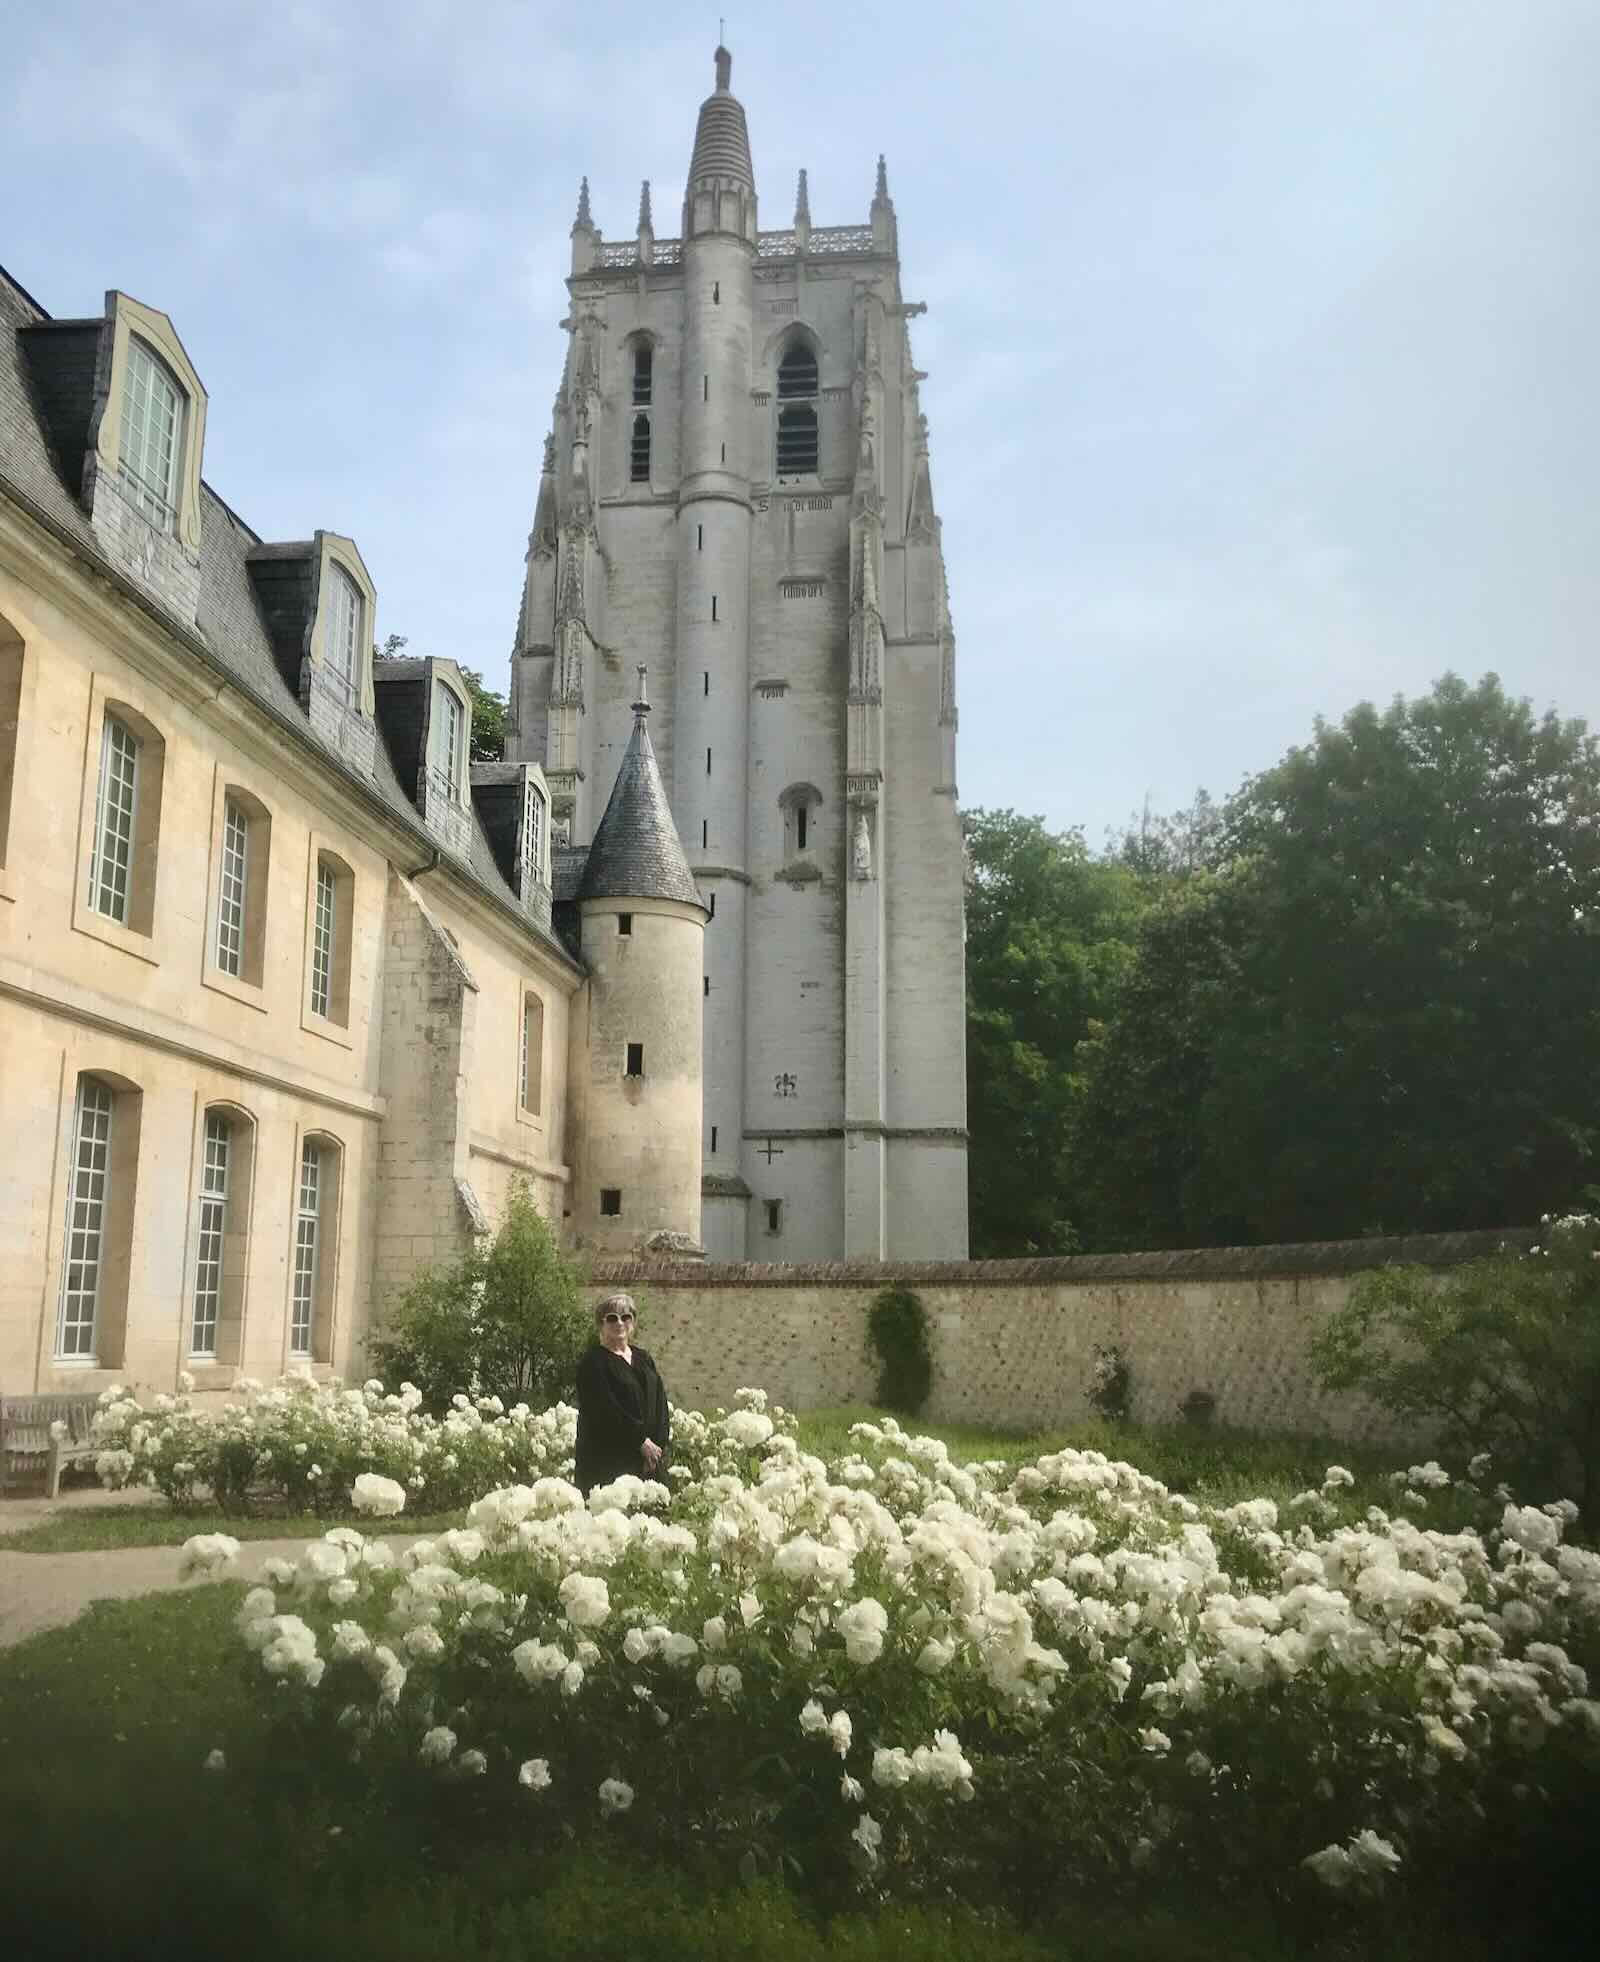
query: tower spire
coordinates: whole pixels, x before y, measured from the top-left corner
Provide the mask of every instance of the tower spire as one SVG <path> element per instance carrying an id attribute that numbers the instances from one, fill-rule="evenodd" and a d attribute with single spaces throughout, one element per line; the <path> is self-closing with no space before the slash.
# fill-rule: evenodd
<path id="1" fill-rule="evenodd" d="M 585 174 L 581 179 L 576 218 L 574 222 L 573 231 L 581 229 L 594 230 L 590 204 L 590 192 L 587 178 Z"/>
<path id="2" fill-rule="evenodd" d="M 894 206 L 889 192 L 885 156 L 880 153 L 877 163 L 875 189 L 870 215 L 874 246 L 879 250 L 897 254 L 897 228 Z"/>
<path id="3" fill-rule="evenodd" d="M 754 175 L 744 109 L 731 92 L 731 54 L 720 42 L 715 52 L 716 89 L 700 106 L 692 155 L 686 182 L 683 234 L 685 240 L 709 232 L 730 232 L 754 246 L 757 240 Z"/>
<path id="4" fill-rule="evenodd" d="M 729 93 L 731 89 L 731 73 L 732 55 L 720 41 L 714 55 L 716 93 Z"/>
<path id="5" fill-rule="evenodd" d="M 809 226 L 811 222 L 808 193 L 807 170 L 803 167 L 799 170 L 794 221 L 797 228 L 802 224 Z"/>
<path id="6" fill-rule="evenodd" d="M 875 201 L 890 202 L 888 186 L 885 154 L 880 153 L 877 161 L 875 191 Z"/>
<path id="7" fill-rule="evenodd" d="M 630 705 L 636 717 L 636 725 L 641 725 L 650 712 L 647 683 L 648 669 L 646 664 L 640 662 L 637 666 L 638 688 L 637 699 Z"/>
<path id="8" fill-rule="evenodd" d="M 653 230 L 653 222 L 651 209 L 650 180 L 646 179 L 642 181 L 638 217 L 638 227 L 640 231 Z"/>
<path id="9" fill-rule="evenodd" d="M 572 245 L 571 269 L 574 276 L 590 269 L 599 259 L 600 234 L 594 224 L 591 212 L 588 180 L 586 174 L 581 180 L 577 212 L 571 231 Z"/>

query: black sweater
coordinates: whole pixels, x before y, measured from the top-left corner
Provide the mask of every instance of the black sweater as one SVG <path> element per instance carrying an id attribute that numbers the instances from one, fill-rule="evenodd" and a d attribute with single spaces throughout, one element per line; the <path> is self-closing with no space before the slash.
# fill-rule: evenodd
<path id="1" fill-rule="evenodd" d="M 596 1342 L 581 1358 L 577 1374 L 578 1414 L 575 1481 L 585 1495 L 597 1484 L 605 1484 L 627 1472 L 639 1477 L 663 1475 L 670 1435 L 667 1395 L 651 1355 L 636 1343 L 632 1345 L 632 1363 Z M 662 1447 L 664 1457 L 655 1475 L 646 1472 L 641 1449 L 647 1437 Z"/>

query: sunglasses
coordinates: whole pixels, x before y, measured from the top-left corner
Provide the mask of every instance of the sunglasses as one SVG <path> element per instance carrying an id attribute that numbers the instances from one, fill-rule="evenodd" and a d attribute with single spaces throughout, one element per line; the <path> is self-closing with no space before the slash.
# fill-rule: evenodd
<path id="1" fill-rule="evenodd" d="M 631 1313 L 608 1312 L 601 1318 L 605 1324 L 628 1324 L 634 1322 L 635 1316 Z"/>

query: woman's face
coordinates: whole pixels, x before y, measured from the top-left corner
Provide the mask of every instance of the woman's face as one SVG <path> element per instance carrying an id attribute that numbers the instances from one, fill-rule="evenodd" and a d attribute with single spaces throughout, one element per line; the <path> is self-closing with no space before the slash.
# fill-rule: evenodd
<path id="1" fill-rule="evenodd" d="M 634 1321 L 634 1314 L 631 1308 L 613 1304 L 607 1308 L 599 1318 L 599 1331 L 602 1344 L 614 1352 L 621 1353 L 628 1349 Z"/>

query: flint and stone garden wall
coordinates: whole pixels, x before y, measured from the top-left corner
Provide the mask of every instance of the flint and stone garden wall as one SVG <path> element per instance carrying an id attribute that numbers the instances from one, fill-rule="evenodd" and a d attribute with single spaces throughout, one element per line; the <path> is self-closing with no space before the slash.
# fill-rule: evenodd
<path id="1" fill-rule="evenodd" d="M 1319 1391 L 1307 1362 L 1311 1340 L 1363 1272 L 1388 1264 L 1420 1264 L 1439 1270 L 1534 1236 L 1509 1231 L 1233 1249 L 966 1263 L 813 1263 L 793 1266 L 607 1258 L 592 1266 L 588 1298 L 625 1288 L 641 1303 L 640 1339 L 657 1359 L 674 1402 L 707 1409 L 730 1403 L 740 1386 L 760 1386 L 785 1407 L 802 1408 L 870 1400 L 876 1371 L 865 1337 L 867 1312 L 877 1291 L 893 1281 L 916 1290 L 929 1316 L 935 1370 L 927 1420 L 1025 1428 L 1073 1422 L 1092 1414 L 1087 1395 L 1097 1347 L 1118 1345 L 1131 1369 L 1132 1416 L 1141 1423 L 1175 1422 L 1190 1391 L 1210 1392 L 1218 1425 L 1423 1445 L 1362 1399 Z"/>

